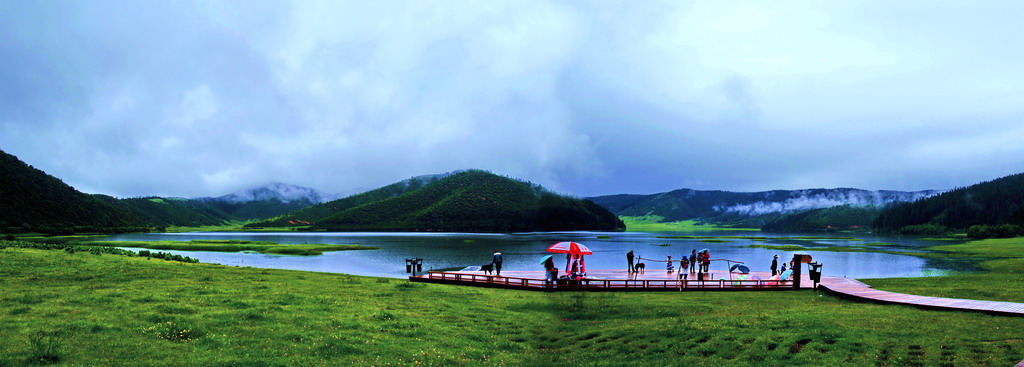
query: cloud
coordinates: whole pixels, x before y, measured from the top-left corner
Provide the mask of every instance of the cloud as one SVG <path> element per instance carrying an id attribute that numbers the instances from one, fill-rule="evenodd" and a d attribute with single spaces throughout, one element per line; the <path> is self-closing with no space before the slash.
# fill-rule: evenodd
<path id="1" fill-rule="evenodd" d="M 827 187 L 915 190 L 962 186 L 1023 170 L 1024 157 L 1012 143 L 1024 111 L 1024 76 L 1018 67 L 1024 53 L 1007 37 L 1021 33 L 1016 2 L 958 3 L 785 3 L 768 6 L 761 2 L 390 2 L 208 2 L 63 4 L 17 1 L 0 3 L 0 73 L 0 147 L 86 191 L 119 195 L 213 196 L 273 181 L 295 183 L 337 193 L 369 189 L 414 176 L 470 168 L 488 169 L 581 196 L 628 192 L 647 193 L 681 188 L 745 190 Z"/>

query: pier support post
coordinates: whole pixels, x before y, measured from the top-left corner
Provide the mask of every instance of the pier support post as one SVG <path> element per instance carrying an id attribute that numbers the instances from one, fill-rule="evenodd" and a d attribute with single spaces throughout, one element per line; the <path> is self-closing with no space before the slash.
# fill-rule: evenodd
<path id="1" fill-rule="evenodd" d="M 793 289 L 799 289 L 801 284 L 801 269 L 803 263 L 809 263 L 811 260 L 811 256 L 807 254 L 794 254 L 792 261 L 793 279 Z"/>

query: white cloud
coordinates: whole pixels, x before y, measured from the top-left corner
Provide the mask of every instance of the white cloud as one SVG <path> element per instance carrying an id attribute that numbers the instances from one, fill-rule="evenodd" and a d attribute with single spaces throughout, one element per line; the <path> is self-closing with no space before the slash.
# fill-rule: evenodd
<path id="1" fill-rule="evenodd" d="M 216 114 L 219 110 L 219 105 L 216 97 L 207 84 L 203 84 L 185 92 L 178 107 L 174 112 L 171 120 L 183 128 L 189 128 L 197 122 L 203 122 L 208 120 Z"/>
<path id="2" fill-rule="evenodd" d="M 185 196 L 216 195 L 271 181 L 291 182 L 337 192 L 368 189 L 412 176 L 469 168 L 489 169 L 581 195 L 665 191 L 677 188 L 752 190 L 838 186 L 917 190 L 969 184 L 1024 169 L 1015 141 L 1024 112 L 1024 75 L 1019 66 L 1024 54 L 1011 37 L 1024 31 L 1016 16 L 1021 6 L 1013 2 L 937 3 L 701 1 L 605 2 L 508 1 L 380 2 L 295 1 L 150 4 L 132 3 L 48 8 L 24 2 L 0 4 L 0 54 L 15 55 L 0 62 L 0 147 L 84 189 L 125 196 L 152 194 Z M 47 26 L 31 19 L 51 19 Z"/>

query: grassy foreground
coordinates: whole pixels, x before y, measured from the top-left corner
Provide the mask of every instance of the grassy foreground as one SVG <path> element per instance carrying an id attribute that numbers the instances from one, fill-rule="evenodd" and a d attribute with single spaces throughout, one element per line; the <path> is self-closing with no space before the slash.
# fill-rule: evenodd
<path id="1" fill-rule="evenodd" d="M 33 363 L 75 366 L 272 366 L 379 365 L 438 366 L 475 365 L 569 366 L 574 365 L 621 366 L 685 365 L 690 366 L 752 365 L 779 366 L 977 365 L 1010 366 L 1024 359 L 1024 319 L 973 313 L 919 310 L 911 307 L 856 303 L 811 292 L 545 293 L 412 283 L 403 280 L 308 272 L 181 263 L 135 257 L 15 248 L 0 249 L 0 328 L 6 332 L 0 347 L 0 367 Z M 998 289 L 1002 284 L 975 286 Z"/>
<path id="2" fill-rule="evenodd" d="M 229 252 L 252 251 L 270 254 L 299 255 L 320 255 L 326 251 L 362 250 L 375 249 L 378 247 L 350 244 L 346 245 L 328 244 L 280 244 L 275 242 L 265 241 L 237 240 L 193 240 L 189 241 L 85 241 L 75 242 L 75 244 L 87 246 L 129 247 L 153 249 L 194 251 L 210 251 Z"/>
<path id="3" fill-rule="evenodd" d="M 683 232 L 706 231 L 759 231 L 759 228 L 742 228 L 721 226 L 710 224 L 701 224 L 696 221 L 692 220 L 673 222 L 662 222 L 664 217 L 653 215 L 647 216 L 619 216 L 626 226 L 626 231 L 635 232 Z"/>

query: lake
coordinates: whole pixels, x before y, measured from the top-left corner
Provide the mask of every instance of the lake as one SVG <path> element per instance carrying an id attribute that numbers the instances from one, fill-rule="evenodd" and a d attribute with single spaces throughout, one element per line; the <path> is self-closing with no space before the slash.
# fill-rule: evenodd
<path id="1" fill-rule="evenodd" d="M 916 256 L 876 252 L 788 251 L 746 247 L 753 244 L 774 245 L 801 245 L 807 247 L 866 247 L 871 251 L 914 252 L 937 243 L 913 238 L 842 234 L 835 237 L 855 237 L 855 239 L 816 239 L 790 235 L 747 232 L 652 233 L 640 232 L 560 232 L 493 234 L 459 233 L 333 233 L 201 232 L 187 233 L 157 233 L 112 235 L 105 240 L 124 241 L 155 240 L 233 239 L 270 241 L 286 244 L 318 243 L 335 244 L 360 244 L 381 248 L 377 250 L 327 252 L 319 256 L 293 256 L 241 252 L 237 253 L 159 250 L 196 258 L 203 263 L 341 273 L 386 277 L 405 277 L 405 258 L 424 258 L 424 270 L 457 270 L 489 263 L 495 248 L 504 254 L 503 270 L 542 270 L 539 261 L 548 246 L 560 241 L 573 241 L 585 244 L 595 253 L 584 258 L 588 269 L 622 269 L 626 267 L 625 253 L 631 250 L 640 258 L 663 260 L 670 254 L 675 261 L 692 250 L 710 249 L 712 259 L 725 259 L 741 261 L 755 271 L 768 271 L 773 254 L 788 261 L 795 252 L 811 254 L 815 262 L 823 263 L 823 275 L 857 278 L 912 277 L 938 275 L 953 270 L 967 270 L 963 264 L 920 258 Z M 738 238 L 720 238 L 726 242 L 706 242 L 692 238 L 658 238 L 683 235 L 702 236 L 751 236 L 768 238 L 760 241 Z M 666 263 L 647 261 L 648 270 L 663 270 Z M 556 263 L 560 269 L 564 266 L 564 255 L 556 255 Z M 711 269 L 726 269 L 725 263 L 713 262 Z"/>

